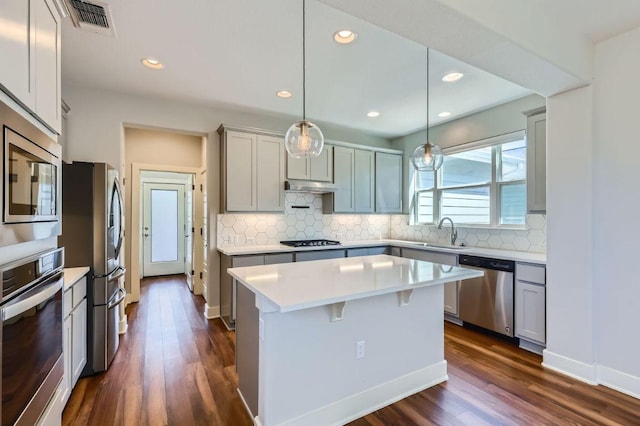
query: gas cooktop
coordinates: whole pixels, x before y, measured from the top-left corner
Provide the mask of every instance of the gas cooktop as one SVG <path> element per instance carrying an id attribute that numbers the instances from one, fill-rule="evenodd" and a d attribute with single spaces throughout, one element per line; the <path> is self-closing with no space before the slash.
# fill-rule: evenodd
<path id="1" fill-rule="evenodd" d="M 310 239 L 308 240 L 296 240 L 280 241 L 281 244 L 293 247 L 300 247 L 321 246 L 339 245 L 342 244 L 338 241 L 322 239 Z"/>

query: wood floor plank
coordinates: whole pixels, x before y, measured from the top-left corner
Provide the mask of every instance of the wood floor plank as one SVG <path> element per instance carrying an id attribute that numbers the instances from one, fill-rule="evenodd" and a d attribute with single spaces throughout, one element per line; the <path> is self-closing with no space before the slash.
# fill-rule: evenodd
<path id="1" fill-rule="evenodd" d="M 227 330 L 219 319 L 207 320 L 204 316 L 204 300 L 188 291 L 184 277 L 171 276 L 141 280 L 141 302 L 127 306 L 128 333 L 120 338 L 120 349 L 108 372 L 79 380 L 63 413 L 63 425 L 145 425 L 182 425 L 249 426 L 253 424 L 237 392 L 238 380 L 235 370 L 235 333 Z M 448 363 L 449 381 L 413 395 L 350 423 L 354 426 L 469 425 L 640 425 L 640 400 L 601 386 L 590 386 L 541 367 L 541 357 L 493 335 L 445 323 L 445 357 Z"/>

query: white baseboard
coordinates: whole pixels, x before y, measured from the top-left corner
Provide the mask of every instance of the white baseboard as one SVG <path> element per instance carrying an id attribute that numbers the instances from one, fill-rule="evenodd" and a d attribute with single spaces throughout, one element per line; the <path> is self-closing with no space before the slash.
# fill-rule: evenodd
<path id="1" fill-rule="evenodd" d="M 125 313 L 120 319 L 118 326 L 118 330 L 119 334 L 124 334 L 127 332 L 128 328 L 128 321 L 127 316 Z"/>
<path id="2" fill-rule="evenodd" d="M 543 361 L 542 366 L 549 369 L 587 383 L 593 385 L 598 385 L 597 369 L 595 364 L 588 364 L 552 352 L 547 349 L 543 350 Z"/>
<path id="3" fill-rule="evenodd" d="M 343 425 L 418 392 L 448 380 L 446 361 L 442 361 L 362 392 L 348 397 L 303 415 L 282 423 L 287 426 L 309 425 L 313 424 L 332 425 Z M 262 424 L 257 417 L 254 424 Z"/>
<path id="4" fill-rule="evenodd" d="M 599 383 L 603 385 L 636 398 L 640 399 L 640 377 L 635 376 L 600 365 L 598 367 L 598 377 Z"/>
<path id="5" fill-rule="evenodd" d="M 205 318 L 210 319 L 212 319 L 220 317 L 220 306 L 210 306 L 207 304 L 205 304 L 204 314 Z"/>

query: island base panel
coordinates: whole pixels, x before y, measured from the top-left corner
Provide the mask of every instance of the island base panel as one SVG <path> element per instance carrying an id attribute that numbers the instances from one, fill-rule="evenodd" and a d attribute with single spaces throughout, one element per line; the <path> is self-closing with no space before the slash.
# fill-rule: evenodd
<path id="1" fill-rule="evenodd" d="M 447 379 L 443 332 L 443 284 L 415 289 L 408 305 L 402 306 L 397 292 L 347 302 L 342 320 L 331 322 L 332 306 L 323 306 L 291 312 L 259 312 L 264 325 L 263 338 L 259 338 L 258 420 L 263 426 L 280 425 L 321 425 L 342 423 L 359 417 Z M 356 360 L 356 343 L 360 341 L 365 341 L 365 357 Z"/>

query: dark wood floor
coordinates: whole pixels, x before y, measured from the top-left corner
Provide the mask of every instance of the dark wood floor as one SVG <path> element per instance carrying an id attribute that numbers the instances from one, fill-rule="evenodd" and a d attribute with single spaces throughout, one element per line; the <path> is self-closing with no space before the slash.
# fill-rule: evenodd
<path id="1" fill-rule="evenodd" d="M 203 318 L 204 300 L 189 293 L 182 277 L 167 277 L 142 281 L 141 303 L 130 305 L 127 309 L 129 332 L 121 338 L 121 347 L 109 371 L 103 374 L 81 379 L 74 390 L 63 414 L 63 425 L 220 425 L 239 426 L 252 424 L 236 392 L 237 380 L 234 368 L 234 333 L 226 330 L 219 319 L 207 321 Z M 427 425 L 619 425 L 640 425 L 640 401 L 604 387 L 593 387 L 546 370 L 540 366 L 541 358 L 496 338 L 446 323 L 445 329 L 445 349 L 449 375 L 449 381 L 419 393 L 353 422 L 352 426 Z"/>

